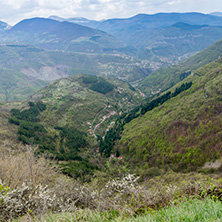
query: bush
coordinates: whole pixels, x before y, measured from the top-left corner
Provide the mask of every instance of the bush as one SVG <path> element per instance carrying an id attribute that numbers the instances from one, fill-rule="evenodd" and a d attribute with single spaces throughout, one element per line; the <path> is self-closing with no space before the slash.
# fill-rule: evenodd
<path id="1" fill-rule="evenodd" d="M 5 191 L 0 193 L 0 201 L 1 199 L 0 208 L 0 219 L 3 221 L 10 220 L 14 218 L 20 217 L 28 213 L 33 214 L 45 213 L 49 210 L 55 209 L 56 205 L 55 203 L 56 197 L 53 191 L 49 190 L 47 186 L 39 185 L 35 187 L 31 185 L 27 184 L 24 183 L 20 188 L 13 189 L 6 192 Z"/>

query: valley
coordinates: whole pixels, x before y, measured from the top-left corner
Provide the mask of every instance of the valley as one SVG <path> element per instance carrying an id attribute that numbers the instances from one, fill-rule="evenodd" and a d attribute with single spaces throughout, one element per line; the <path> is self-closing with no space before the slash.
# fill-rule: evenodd
<path id="1" fill-rule="evenodd" d="M 138 14 L 134 17 L 98 21 L 81 18 L 65 18 L 54 16 L 47 18 L 36 17 L 23 20 L 11 27 L 5 22 L 0 23 L 0 198 L 0 221 L 30 221 L 34 218 L 38 221 L 86 221 L 167 221 L 168 215 L 175 221 L 190 217 L 194 221 L 193 213 L 186 213 L 194 206 L 201 206 L 196 215 L 197 221 L 201 221 L 207 205 L 214 206 L 216 216 L 211 215 L 219 221 L 222 217 L 221 212 L 222 132 L 222 17 L 218 14 L 205 14 L 204 13 L 176 13 Z M 181 215 L 171 215 L 171 211 L 183 210 Z"/>
<path id="2" fill-rule="evenodd" d="M 57 79 L 74 75 L 81 73 L 92 75 L 100 75 L 111 76 L 131 82 L 141 78 L 144 79 L 151 71 L 150 64 L 131 57 L 122 55 L 96 54 L 90 54 L 55 51 L 48 51 L 29 45 L 19 44 L 21 45 L 9 44 L 11 45 L 4 44 L 0 46 L 0 66 L 1 72 L 0 95 L 1 101 L 15 101 L 27 99 L 28 97 L 53 81 Z"/>

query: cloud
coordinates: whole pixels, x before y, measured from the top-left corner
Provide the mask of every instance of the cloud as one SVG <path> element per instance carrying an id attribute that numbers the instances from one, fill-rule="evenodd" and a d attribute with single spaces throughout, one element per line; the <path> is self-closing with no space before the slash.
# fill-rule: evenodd
<path id="1" fill-rule="evenodd" d="M 99 20 L 104 19 L 118 17 L 129 17 L 135 15 L 139 13 L 144 13 L 151 14 L 159 12 L 175 12 L 194 11 L 201 12 L 222 11 L 222 7 L 221 0 L 194 0 L 196 1 L 190 0 L 0 0 L 0 20 L 2 20 L 13 24 L 25 18 L 37 17 L 47 17 L 51 15 L 55 15 L 67 18 L 70 17 L 86 17 L 86 18 Z"/>

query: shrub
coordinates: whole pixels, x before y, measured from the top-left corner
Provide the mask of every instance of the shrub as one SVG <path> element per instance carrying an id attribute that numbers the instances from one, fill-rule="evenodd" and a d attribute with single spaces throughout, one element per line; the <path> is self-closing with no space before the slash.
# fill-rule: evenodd
<path id="1" fill-rule="evenodd" d="M 39 185 L 35 187 L 32 186 L 32 184 L 25 184 L 25 183 L 20 187 L 15 189 L 9 190 L 6 192 L 1 192 L 0 195 L 1 202 L 0 205 L 0 218 L 3 222 L 4 221 L 22 216 L 28 213 L 32 213 L 36 214 L 41 213 L 45 213 L 49 210 L 52 210 L 56 206 L 55 202 L 56 198 L 53 191 L 49 190 L 47 186 Z"/>

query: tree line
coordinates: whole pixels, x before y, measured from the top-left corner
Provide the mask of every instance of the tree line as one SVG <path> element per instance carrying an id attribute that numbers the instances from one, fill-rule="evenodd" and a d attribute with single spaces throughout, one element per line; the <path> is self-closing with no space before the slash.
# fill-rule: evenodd
<path id="1" fill-rule="evenodd" d="M 115 126 L 108 131 L 103 140 L 100 136 L 98 138 L 100 142 L 100 146 L 99 150 L 101 154 L 105 155 L 106 157 L 110 156 L 111 153 L 113 149 L 115 142 L 121 138 L 121 134 L 123 130 L 124 125 L 129 122 L 138 117 L 143 115 L 147 112 L 152 110 L 157 107 L 161 105 L 170 99 L 176 96 L 182 92 L 188 89 L 192 86 L 192 82 L 190 81 L 191 82 L 183 83 L 178 89 L 177 87 L 173 93 L 169 92 L 166 93 L 161 96 L 143 104 L 135 108 L 128 113 L 126 113 L 122 115 L 116 120 L 115 125 Z M 119 152 L 118 149 L 117 152 Z"/>

